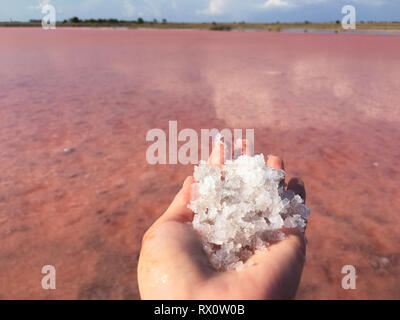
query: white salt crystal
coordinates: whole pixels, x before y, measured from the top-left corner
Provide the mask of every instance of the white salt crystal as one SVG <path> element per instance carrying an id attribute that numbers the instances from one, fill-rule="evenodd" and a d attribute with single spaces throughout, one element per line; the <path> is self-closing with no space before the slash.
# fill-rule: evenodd
<path id="1" fill-rule="evenodd" d="M 291 191 L 285 191 L 282 182 L 286 173 L 282 170 L 277 170 L 265 165 L 264 156 L 260 154 L 253 157 L 245 155 L 240 156 L 235 160 L 227 160 L 220 170 L 217 166 L 211 166 L 202 160 L 194 170 L 194 176 L 195 182 L 192 187 L 192 199 L 188 207 L 195 213 L 192 225 L 201 234 L 204 250 L 208 253 L 211 264 L 217 269 L 242 269 L 246 260 L 253 254 L 264 250 L 270 241 L 282 240 L 284 236 L 281 228 L 297 228 L 304 231 L 310 211 L 304 204 L 300 196 L 296 195 Z"/>

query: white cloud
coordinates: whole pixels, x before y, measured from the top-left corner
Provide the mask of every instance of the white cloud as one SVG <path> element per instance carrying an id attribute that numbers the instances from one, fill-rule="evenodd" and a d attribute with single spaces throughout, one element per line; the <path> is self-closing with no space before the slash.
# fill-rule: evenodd
<path id="1" fill-rule="evenodd" d="M 208 7 L 206 9 L 198 11 L 198 13 L 200 13 L 208 15 L 220 15 L 223 13 L 226 6 L 228 2 L 228 0 L 210 0 Z"/>
<path id="2" fill-rule="evenodd" d="M 290 3 L 289 3 L 284 0 L 268 0 L 264 3 L 263 7 L 265 8 L 269 8 L 286 7 L 294 5 Z"/>
<path id="3" fill-rule="evenodd" d="M 171 0 L 171 5 L 173 9 L 177 10 L 178 8 L 178 3 L 174 0 L 172 2 Z"/>
<path id="4" fill-rule="evenodd" d="M 29 9 L 33 10 L 37 10 L 41 11 L 44 6 L 50 4 L 50 1 L 48 0 L 41 0 L 38 5 L 33 5 L 29 6 Z"/>
<path id="5" fill-rule="evenodd" d="M 136 9 L 132 2 L 128 0 L 124 0 L 123 5 L 123 13 L 122 13 L 124 16 L 131 17 L 135 15 L 136 13 Z"/>
<path id="6" fill-rule="evenodd" d="M 380 6 L 386 4 L 387 1 L 385 0 L 354 0 L 354 2 L 367 5 L 374 6 Z"/>
<path id="7" fill-rule="evenodd" d="M 268 0 L 261 6 L 266 9 L 277 8 L 298 7 L 304 6 L 306 5 L 310 5 L 323 3 L 329 1 L 327 0 Z M 380 0 L 373 0 L 376 1 L 382 1 Z M 358 1 L 362 1 L 364 0 L 360 0 Z"/>
<path id="8" fill-rule="evenodd" d="M 152 0 L 147 0 L 147 4 L 149 8 L 149 12 L 150 11 L 152 16 L 157 18 L 161 18 L 162 16 L 161 10 L 160 10 L 158 2 L 156 5 Z"/>

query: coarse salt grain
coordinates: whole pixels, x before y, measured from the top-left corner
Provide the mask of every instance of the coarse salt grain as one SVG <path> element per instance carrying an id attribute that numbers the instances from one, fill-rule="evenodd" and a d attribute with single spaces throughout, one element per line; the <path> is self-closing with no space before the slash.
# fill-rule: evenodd
<path id="1" fill-rule="evenodd" d="M 202 239 L 204 249 L 209 256 L 210 262 L 214 268 L 223 270 L 234 269 L 239 270 L 243 267 L 243 263 L 256 252 L 264 251 L 269 241 L 275 241 L 285 239 L 281 228 L 297 228 L 304 231 L 310 211 L 303 203 L 301 197 L 290 190 L 284 190 L 283 180 L 286 172 L 266 166 L 263 154 L 253 156 L 243 155 L 234 160 L 227 160 L 221 169 L 202 161 L 194 168 L 194 177 L 195 181 L 192 187 L 192 199 L 188 207 L 195 213 L 192 225 L 199 233 Z"/>

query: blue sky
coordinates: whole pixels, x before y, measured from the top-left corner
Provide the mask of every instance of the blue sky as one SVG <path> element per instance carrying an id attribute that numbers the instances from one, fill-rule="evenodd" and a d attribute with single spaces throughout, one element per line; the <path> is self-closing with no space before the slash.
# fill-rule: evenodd
<path id="1" fill-rule="evenodd" d="M 40 9 L 41 5 L 48 3 L 52 4 L 56 9 L 57 15 L 57 20 L 67 19 L 73 16 L 77 16 L 81 18 L 114 18 L 130 20 L 142 17 L 148 20 L 165 18 L 169 21 L 201 22 L 206 21 L 241 21 L 254 22 L 297 21 L 301 22 L 307 20 L 314 22 L 334 21 L 342 18 L 341 9 L 343 5 L 350 4 L 356 8 L 357 20 L 373 21 L 400 21 L 400 0 L 0 0 L 0 21 L 6 21 L 13 20 L 26 21 L 32 18 L 40 20 L 43 16 Z"/>

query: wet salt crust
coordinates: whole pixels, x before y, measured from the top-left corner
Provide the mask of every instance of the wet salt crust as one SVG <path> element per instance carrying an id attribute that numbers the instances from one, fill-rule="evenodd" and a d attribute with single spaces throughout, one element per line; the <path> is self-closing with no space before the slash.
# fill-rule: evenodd
<path id="1" fill-rule="evenodd" d="M 304 231 L 310 211 L 303 203 L 301 197 L 290 190 L 285 191 L 283 181 L 286 172 L 266 166 L 263 154 L 253 156 L 242 155 L 235 160 L 227 160 L 221 169 L 201 161 L 194 169 L 194 183 L 192 187 L 192 199 L 188 207 L 195 213 L 192 224 L 201 236 L 204 249 L 209 256 L 210 262 L 214 268 L 224 270 L 233 269 L 240 270 L 247 259 L 257 251 L 265 250 L 269 241 L 283 240 L 285 236 L 281 228 L 297 228 Z"/>

